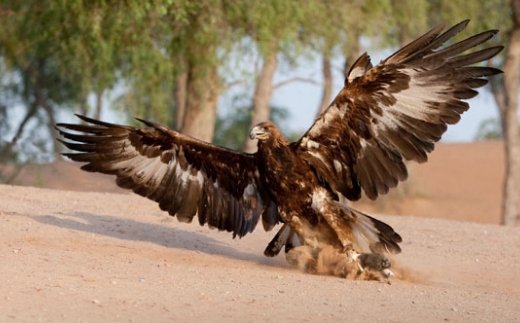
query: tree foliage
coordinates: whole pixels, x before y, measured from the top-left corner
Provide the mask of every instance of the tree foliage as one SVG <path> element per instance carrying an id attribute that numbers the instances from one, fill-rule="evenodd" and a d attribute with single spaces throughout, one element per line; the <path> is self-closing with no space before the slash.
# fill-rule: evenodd
<path id="1" fill-rule="evenodd" d="M 246 101 L 243 96 L 238 96 L 234 98 L 236 108 L 232 111 L 222 115 L 218 115 L 216 121 L 216 127 L 215 136 L 213 140 L 215 144 L 237 150 L 242 150 L 244 143 L 248 138 L 252 116 L 252 109 L 250 105 L 247 105 Z M 303 133 L 287 129 L 287 123 L 289 116 L 287 110 L 281 107 L 272 106 L 270 107 L 271 115 L 271 120 L 277 124 L 288 140 L 297 141 Z"/>
<path id="2" fill-rule="evenodd" d="M 478 127 L 477 132 L 475 136 L 475 140 L 481 141 L 503 139 L 501 123 L 499 119 L 495 118 L 489 118 L 482 121 Z"/>
<path id="3" fill-rule="evenodd" d="M 340 57 L 344 59 L 343 70 L 347 69 L 363 50 L 392 49 L 403 45 L 427 29 L 440 23 L 453 24 L 468 18 L 472 20 L 465 33 L 470 34 L 489 29 L 499 29 L 503 31 L 491 41 L 511 47 L 514 36 L 520 34 L 518 14 L 512 15 L 514 8 L 520 8 L 520 0 L 477 0 L 473 1 L 447 0 L 416 1 L 412 0 L 310 0 L 304 3 L 296 0 L 124 0 L 0 0 L 0 158 L 0 162 L 47 161 L 59 156 L 60 145 L 54 140 L 56 134 L 53 126 L 57 118 L 77 112 L 98 117 L 107 106 L 120 111 L 127 116 L 134 115 L 159 122 L 186 133 L 210 141 L 217 126 L 215 142 L 238 149 L 242 146 L 251 124 L 267 118 L 284 123 L 283 107 L 272 108 L 271 96 L 276 87 L 273 83 L 274 74 L 283 65 L 292 68 L 304 57 L 322 58 L 324 96 L 319 109 L 324 110 L 331 100 L 334 68 L 333 59 Z M 512 78 L 518 71 L 510 71 L 514 49 L 510 55 L 498 57 L 490 64 L 507 66 L 506 76 L 493 82 L 493 92 L 500 108 L 502 134 L 509 138 L 518 131 L 509 131 L 516 110 L 504 109 L 518 94 Z M 224 117 L 217 118 L 218 98 L 234 83 L 250 84 L 249 103 L 239 99 Z M 241 66 L 240 56 L 252 53 L 258 58 L 255 68 Z M 481 130 L 484 136 L 496 136 L 497 130 L 488 122 Z M 507 154 L 518 150 L 506 145 Z M 508 170 L 519 168 L 508 164 Z"/>
<path id="4" fill-rule="evenodd" d="M 154 26 L 152 18 L 157 15 L 157 7 L 135 1 L 120 2 L 116 1 L 38 1 L 0 1 L 2 16 L 2 27 L 0 31 L 0 54 L 5 65 L 5 71 L 2 75 L 2 91 L 6 92 L 7 118 L 11 119 L 23 109 L 25 114 L 24 120 L 40 120 L 47 125 L 52 138 L 56 137 L 53 128 L 55 114 L 62 109 L 74 109 L 85 114 L 91 112 L 87 108 L 87 96 L 91 93 L 99 93 L 112 88 L 120 75 L 130 78 L 136 74 L 141 75 L 156 67 L 153 48 L 153 39 L 146 37 L 139 39 L 139 37 L 150 32 Z M 146 66 L 141 69 L 130 69 L 139 73 L 131 74 L 125 68 L 129 64 Z M 1 154 L 5 157 L 8 151 L 4 150 Z M 59 146 L 55 145 L 52 150 L 56 151 Z"/>
<path id="5" fill-rule="evenodd" d="M 0 0 L 0 100 L 0 157 L 22 161 L 21 156 L 38 155 L 45 150 L 49 160 L 60 145 L 49 144 L 54 136 L 52 124 L 57 115 L 75 112 L 98 116 L 105 106 L 115 107 L 126 115 L 134 115 L 153 120 L 192 134 L 212 137 L 218 98 L 238 76 L 254 88 L 259 84 L 260 67 L 249 75 L 235 62 L 241 53 L 256 52 L 259 58 L 259 66 L 270 55 L 290 66 L 294 66 L 300 57 L 326 56 L 331 70 L 330 58 L 345 57 L 346 65 L 355 59 L 364 46 L 371 49 L 395 47 L 441 21 L 451 24 L 465 17 L 471 18 L 470 31 L 480 31 L 487 28 L 507 28 L 511 25 L 504 17 L 509 9 L 506 1 L 496 0 L 470 2 L 438 0 L 423 1 L 371 0 L 312 0 L 304 3 L 294 0 L 253 1 L 249 0 L 129 0 L 125 1 L 105 0 L 84 1 L 80 0 Z M 246 109 L 254 104 L 241 102 L 234 107 L 229 117 L 237 119 L 237 125 L 250 116 Z M 271 83 L 263 101 L 268 110 L 271 106 L 269 99 L 274 88 Z M 229 127 L 221 127 L 221 120 L 217 120 L 217 132 Z M 277 111 L 266 116 L 276 118 Z M 34 138 L 42 138 L 38 144 Z M 196 128 L 205 130 L 197 133 Z"/>

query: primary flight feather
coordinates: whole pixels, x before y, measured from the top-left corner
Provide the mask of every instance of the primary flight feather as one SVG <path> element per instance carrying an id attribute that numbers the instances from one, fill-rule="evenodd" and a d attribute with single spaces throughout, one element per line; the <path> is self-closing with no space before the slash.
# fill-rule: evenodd
<path id="1" fill-rule="evenodd" d="M 407 178 L 406 159 L 424 163 L 449 124 L 455 124 L 470 106 L 464 101 L 478 95 L 474 89 L 485 85 L 488 77 L 501 73 L 498 69 L 473 65 L 492 58 L 503 49 L 499 46 L 486 48 L 467 54 L 462 53 L 489 40 L 497 31 L 487 31 L 441 48 L 443 44 L 465 28 L 467 20 L 442 33 L 443 26 L 438 26 L 373 67 L 368 55 L 364 54 L 354 63 L 345 80 L 345 86 L 299 141 L 290 143 L 270 120 L 251 128 L 250 137 L 258 140 L 258 152 L 251 154 L 235 151 L 204 142 L 149 121 L 140 120 L 147 128 L 117 125 L 79 116 L 86 124 L 57 124 L 63 144 L 74 152 L 64 154 L 74 161 L 87 163 L 81 169 L 115 175 L 117 184 L 157 202 L 162 210 L 184 222 L 191 222 L 196 216 L 200 224 L 228 231 L 239 238 L 253 231 L 260 220 L 266 231 L 281 222 L 282 226 L 264 252 L 268 256 L 277 255 L 284 246 L 288 251 L 300 244 L 315 251 L 325 244 L 343 253 L 371 253 L 400 252 L 401 237 L 388 225 L 347 206 L 342 199 L 357 200 L 363 193 L 373 200 Z"/>

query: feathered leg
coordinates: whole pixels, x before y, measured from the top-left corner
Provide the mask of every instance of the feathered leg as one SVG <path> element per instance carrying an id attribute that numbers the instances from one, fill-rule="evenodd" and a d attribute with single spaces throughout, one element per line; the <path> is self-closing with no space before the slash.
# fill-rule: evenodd
<path id="1" fill-rule="evenodd" d="M 335 233 L 342 247 L 342 252 L 346 254 L 352 261 L 357 263 L 361 272 L 366 268 L 379 272 L 384 276 L 387 277 L 393 274 L 390 270 L 391 264 L 389 260 L 381 253 L 386 252 L 392 252 L 396 253 L 400 251 L 398 243 L 402 241 L 401 237 L 389 226 L 382 222 L 352 209 L 346 205 L 334 200 L 325 190 L 317 192 L 313 198 L 313 208 L 320 213 L 330 227 Z"/>

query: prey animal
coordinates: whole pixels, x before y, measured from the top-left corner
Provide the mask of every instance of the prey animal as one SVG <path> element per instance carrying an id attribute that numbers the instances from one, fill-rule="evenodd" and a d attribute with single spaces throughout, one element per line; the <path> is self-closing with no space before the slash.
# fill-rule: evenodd
<path id="1" fill-rule="evenodd" d="M 458 42 L 451 42 L 452 38 L 466 27 L 468 21 L 464 21 L 443 32 L 444 26 L 437 26 L 373 67 L 366 52 L 355 62 L 346 77 L 343 88 L 330 105 L 297 142 L 288 141 L 273 122 L 264 121 L 250 130 L 250 138 L 258 140 L 256 153 L 244 153 L 217 146 L 169 129 L 153 122 L 139 119 L 146 127 L 142 128 L 108 123 L 80 116 L 85 124 L 57 124 L 64 145 L 73 151 L 64 155 L 75 161 L 84 163 L 82 170 L 115 175 L 117 185 L 157 202 L 160 208 L 183 222 L 190 222 L 196 217 L 200 224 L 230 232 L 239 238 L 253 231 L 260 220 L 267 232 L 281 222 L 279 230 L 263 253 L 271 258 L 285 248 L 287 260 L 311 273 L 318 272 L 319 263 L 325 259 L 322 250 L 331 250 L 340 257 L 332 262 L 342 267 L 331 271 L 335 275 L 355 278 L 367 268 L 388 276 L 391 264 L 384 254 L 400 252 L 401 236 L 390 226 L 348 206 L 344 200 L 359 200 L 363 193 L 370 199 L 375 199 L 407 178 L 406 159 L 423 163 L 449 125 L 457 123 L 470 105 L 464 101 L 478 95 L 475 89 L 486 84 L 489 77 L 502 72 L 496 68 L 474 65 L 492 58 L 502 50 L 501 45 L 466 52 L 490 39 L 497 31 L 486 31 Z M 443 46 L 449 40 L 451 45 Z"/>

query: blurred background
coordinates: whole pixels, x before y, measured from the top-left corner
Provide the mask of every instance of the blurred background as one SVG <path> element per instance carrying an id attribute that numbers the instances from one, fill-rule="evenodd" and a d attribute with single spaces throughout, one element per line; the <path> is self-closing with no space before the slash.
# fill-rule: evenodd
<path id="1" fill-rule="evenodd" d="M 512 59 L 520 50 L 514 48 L 518 1 L 480 0 L 473 1 L 361 0 L 310 0 L 306 1 L 286 0 L 156 0 L 152 1 L 68 0 L 0 0 L 0 183 L 24 184 L 72 189 L 99 189 L 118 191 L 112 183 L 100 182 L 70 185 L 70 176 L 62 175 L 69 166 L 60 161 L 63 147 L 56 141 L 55 122 L 78 122 L 73 114 L 77 113 L 115 123 L 136 124 L 133 116 L 155 121 L 171 128 L 214 143 L 238 150 L 255 151 L 255 144 L 247 141 L 248 128 L 257 123 L 269 119 L 275 121 L 289 139 L 297 140 L 328 105 L 343 85 L 344 75 L 360 54 L 368 51 L 374 64 L 441 22 L 449 26 L 466 19 L 472 20 L 459 39 L 489 29 L 501 29 L 500 34 L 489 42 L 508 47 L 488 65 L 505 69 L 513 78 L 496 77 L 491 85 L 483 88 L 460 123 L 445 134 L 444 142 L 493 141 L 489 149 L 474 156 L 488 155 L 491 150 L 496 161 L 486 161 L 491 168 L 482 166 L 476 171 L 489 170 L 497 178 L 487 181 L 479 194 L 496 196 L 485 222 L 505 222 L 507 210 L 503 201 L 513 198 L 512 205 L 518 205 L 519 188 L 518 183 L 520 156 L 518 138 L 518 67 Z M 417 197 L 421 201 L 435 195 L 416 183 L 441 178 L 436 175 L 400 186 L 389 198 Z M 398 204 L 382 200 L 378 210 L 403 213 L 403 209 L 387 208 Z M 476 159 L 454 159 L 467 166 Z M 509 217 L 518 220 L 518 210 L 509 211 Z M 449 153 L 460 154 L 463 145 Z M 448 178 L 455 178 L 453 169 Z M 457 187 L 456 192 L 469 190 Z"/>

